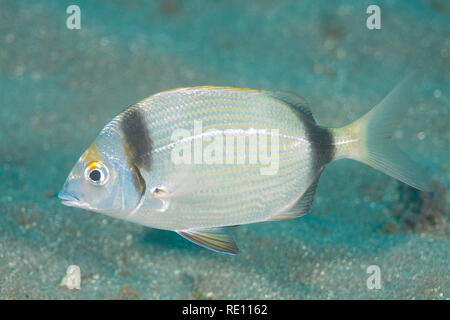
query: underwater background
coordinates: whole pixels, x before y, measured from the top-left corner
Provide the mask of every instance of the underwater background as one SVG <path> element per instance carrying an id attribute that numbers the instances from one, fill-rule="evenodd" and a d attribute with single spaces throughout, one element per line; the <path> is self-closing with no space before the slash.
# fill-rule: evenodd
<path id="1" fill-rule="evenodd" d="M 0 299 L 444 299 L 450 299 L 448 185 L 450 174 L 450 2 L 442 0 L 383 1 L 202 1 L 198 0 L 44 1 L 0 0 Z M 418 192 L 365 165 L 347 160 L 329 164 L 322 175 L 311 213 L 299 219 L 242 226 L 232 229 L 241 252 L 236 256 L 217 254 L 194 245 L 172 232 L 156 230 L 90 212 L 61 205 L 56 196 L 72 166 L 105 124 L 126 107 L 154 93 L 176 87 L 215 85 L 291 91 L 306 97 L 319 124 L 338 127 L 355 120 L 383 98 L 402 78 L 416 69 L 423 76 L 411 92 L 415 99 L 394 137 L 401 148 L 428 171 L 436 182 L 436 192 L 429 194 Z M 60 284 L 68 266 L 74 264 L 81 267 L 81 290 L 66 290 Z M 367 8 L 371 3 L 381 7 L 381 30 L 369 30 L 366 26 Z M 68 30 L 66 8 L 74 3 L 81 8 L 81 30 Z M 373 264 L 380 268 L 382 289 L 367 289 L 367 268 Z"/>

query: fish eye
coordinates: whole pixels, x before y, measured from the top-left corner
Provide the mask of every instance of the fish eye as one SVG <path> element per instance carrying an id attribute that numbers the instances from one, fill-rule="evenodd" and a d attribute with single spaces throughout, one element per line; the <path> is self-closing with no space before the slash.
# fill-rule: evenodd
<path id="1" fill-rule="evenodd" d="M 95 185 L 103 185 L 107 182 L 108 178 L 108 169 L 100 162 L 91 162 L 87 167 L 85 171 L 85 176 L 86 180 L 87 180 Z"/>
<path id="2" fill-rule="evenodd" d="M 93 181 L 96 182 L 100 181 L 101 177 L 101 172 L 97 169 L 92 170 L 89 174 L 89 178 Z"/>

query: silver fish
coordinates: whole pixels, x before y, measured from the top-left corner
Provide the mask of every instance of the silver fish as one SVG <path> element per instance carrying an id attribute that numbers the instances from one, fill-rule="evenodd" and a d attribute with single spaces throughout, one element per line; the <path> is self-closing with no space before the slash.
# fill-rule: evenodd
<path id="1" fill-rule="evenodd" d="M 396 123 L 405 115 L 408 81 L 404 80 L 376 106 L 361 118 L 343 128 L 327 128 L 318 125 L 303 98 L 291 93 L 223 87 L 199 87 L 175 89 L 156 94 L 139 102 L 125 110 L 104 127 L 93 143 L 82 155 L 70 173 L 59 195 L 63 204 L 97 212 L 150 227 L 174 231 L 192 242 L 218 252 L 236 254 L 238 249 L 232 237 L 223 227 L 267 221 L 282 220 L 302 216 L 310 210 L 321 173 L 327 163 L 346 158 L 361 161 L 420 190 L 430 191 L 431 185 L 426 174 L 403 154 L 390 139 Z M 259 145 L 268 154 L 270 148 L 273 162 L 253 161 L 262 155 L 251 151 L 254 141 L 276 142 L 277 149 Z M 232 144 L 225 143 L 230 136 L 234 139 Z M 202 127 L 200 131 L 194 128 L 200 122 Z M 273 169 L 270 175 L 263 169 Z M 178 157 L 188 161 L 174 161 Z"/>

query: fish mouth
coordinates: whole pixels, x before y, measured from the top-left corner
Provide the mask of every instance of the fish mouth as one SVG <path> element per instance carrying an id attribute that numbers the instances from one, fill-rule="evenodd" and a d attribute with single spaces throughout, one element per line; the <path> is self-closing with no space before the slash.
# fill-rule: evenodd
<path id="1" fill-rule="evenodd" d="M 60 191 L 58 194 L 58 198 L 61 200 L 62 204 L 68 206 L 72 206 L 76 207 L 80 206 L 80 200 L 75 196 L 65 191 Z"/>

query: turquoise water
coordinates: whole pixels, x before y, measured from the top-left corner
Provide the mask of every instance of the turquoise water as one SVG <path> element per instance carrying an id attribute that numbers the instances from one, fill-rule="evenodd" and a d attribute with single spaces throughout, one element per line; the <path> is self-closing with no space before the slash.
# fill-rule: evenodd
<path id="1" fill-rule="evenodd" d="M 134 299 L 223 299 L 227 298 L 290 299 L 357 299 L 449 299 L 450 295 L 448 204 L 448 193 L 434 196 L 432 208 L 420 206 L 419 196 L 383 174 L 356 162 L 342 161 L 329 165 L 322 176 L 311 214 L 295 220 L 242 226 L 233 229 L 240 251 L 238 256 L 227 256 L 213 253 L 189 243 L 174 233 L 151 229 L 82 210 L 62 206 L 55 196 L 74 163 L 104 125 L 122 109 L 156 92 L 182 86 L 221 85 L 297 92 L 307 99 L 319 123 L 328 126 L 342 126 L 357 118 L 372 107 L 409 72 L 417 69 L 423 77 L 411 91 L 415 101 L 395 135 L 397 142 L 443 186 L 448 186 L 450 174 L 450 80 L 450 6 L 447 1 L 322 1 L 207 1 L 20 1 L 0 0 L 0 299 Z M 81 290 L 70 291 L 58 286 L 70 264 L 81 266 Z M 67 30 L 66 7 L 75 3 L 81 8 L 81 30 Z M 368 30 L 366 8 L 371 3 L 381 7 L 381 30 Z M 382 289 L 367 289 L 367 268 L 370 264 L 380 266 Z"/>

